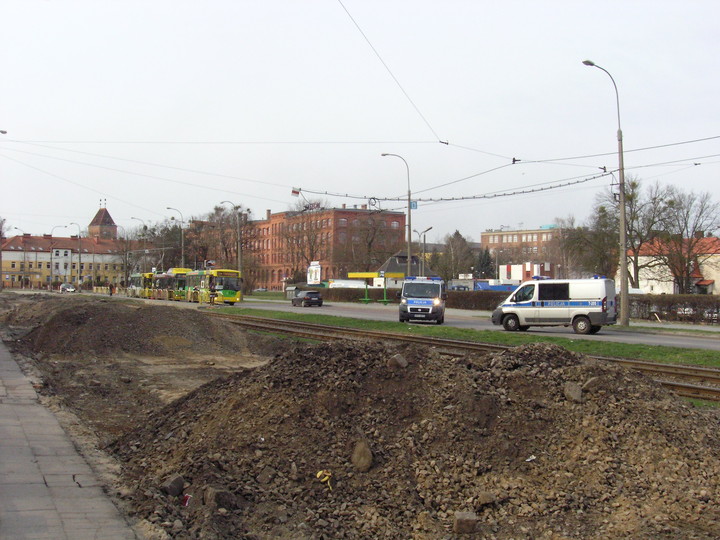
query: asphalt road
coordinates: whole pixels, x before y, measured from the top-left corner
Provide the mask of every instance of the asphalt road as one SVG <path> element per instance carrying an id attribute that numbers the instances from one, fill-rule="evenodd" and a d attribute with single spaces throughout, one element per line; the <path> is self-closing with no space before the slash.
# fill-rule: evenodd
<path id="1" fill-rule="evenodd" d="M 574 333 L 570 327 L 532 327 L 525 334 L 562 337 L 573 339 L 582 339 L 597 340 L 620 343 L 655 345 L 712 350 L 720 352 L 720 325 L 696 325 L 669 323 L 654 323 L 647 321 L 631 321 L 630 327 L 635 331 L 616 330 L 613 326 L 604 327 L 597 335 L 579 335 Z M 327 302 L 321 307 L 292 307 L 289 301 L 271 301 L 246 297 L 241 307 L 296 312 L 309 312 L 363 319 L 398 322 L 398 305 L 363 304 Z M 481 330 L 505 331 L 499 326 L 494 326 L 490 320 L 490 312 L 446 309 L 445 325 L 461 328 L 469 328 Z M 694 336 L 689 333 L 674 333 L 659 331 L 652 331 L 656 328 L 671 328 L 680 332 L 684 329 L 713 331 L 718 334 L 711 336 Z"/>

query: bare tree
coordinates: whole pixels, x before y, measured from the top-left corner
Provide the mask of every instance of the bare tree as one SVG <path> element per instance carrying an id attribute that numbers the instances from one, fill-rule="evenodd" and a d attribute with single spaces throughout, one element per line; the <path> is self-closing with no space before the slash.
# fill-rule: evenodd
<path id="1" fill-rule="evenodd" d="M 640 256 L 646 246 L 651 244 L 658 235 L 658 231 L 662 226 L 663 209 L 666 201 L 671 198 L 668 192 L 670 188 L 664 187 L 657 183 L 644 190 L 640 178 L 636 176 L 628 176 L 625 183 L 626 191 L 626 237 L 628 253 L 629 276 L 631 287 L 638 287 L 641 272 L 646 269 L 652 268 L 661 263 L 655 259 Z M 619 197 L 609 189 L 600 196 L 598 203 L 605 205 L 619 215 Z"/>
<path id="2" fill-rule="evenodd" d="M 456 230 L 453 234 L 445 236 L 445 243 L 444 252 L 438 257 L 437 266 L 433 268 L 437 270 L 442 278 L 447 281 L 455 278 L 461 273 L 471 273 L 471 269 L 475 262 L 475 257 L 466 238 L 464 237 Z"/>
<path id="3" fill-rule="evenodd" d="M 295 275 L 303 274 L 312 261 L 320 260 L 327 246 L 327 240 L 323 235 L 321 217 L 324 210 L 321 200 L 313 201 L 299 201 L 291 211 L 287 212 L 285 221 L 281 225 L 281 240 L 283 244 L 283 250 L 287 256 L 291 271 Z"/>
<path id="4" fill-rule="evenodd" d="M 618 226 L 617 214 L 607 205 L 602 203 L 599 197 L 591 216 L 583 226 L 574 226 L 574 217 L 564 221 L 559 240 L 558 248 L 565 262 L 562 266 L 568 267 L 571 260 L 574 275 L 598 274 L 613 277 L 617 271 L 619 255 Z"/>
<path id="5" fill-rule="evenodd" d="M 693 293 L 693 273 L 704 265 L 709 264 L 711 259 L 715 254 L 708 246 L 706 236 L 711 236 L 720 226 L 720 206 L 712 200 L 709 193 L 698 194 L 684 192 L 674 186 L 667 190 L 668 199 L 663 203 L 661 221 L 662 231 L 648 249 L 652 259 L 671 272 L 678 293 Z"/>

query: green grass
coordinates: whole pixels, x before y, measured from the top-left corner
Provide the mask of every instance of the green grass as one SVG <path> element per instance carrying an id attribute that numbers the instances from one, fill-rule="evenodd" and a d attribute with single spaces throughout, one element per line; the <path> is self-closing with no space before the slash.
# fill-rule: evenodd
<path id="1" fill-rule="evenodd" d="M 720 402 L 716 402 L 697 399 L 691 398 L 687 398 L 692 405 L 697 408 L 716 408 L 720 407 Z"/>
<path id="2" fill-rule="evenodd" d="M 361 329 L 413 334 L 501 345 L 515 346 L 530 343 L 540 342 L 557 344 L 571 351 L 596 356 L 622 357 L 674 364 L 690 364 L 711 367 L 720 367 L 720 354 L 716 351 L 647 345 L 627 344 L 561 337 L 541 336 L 519 332 L 512 332 L 455 328 L 447 326 L 410 325 L 397 322 L 376 321 L 317 314 L 296 313 L 266 310 L 226 307 L 218 310 L 227 313 L 274 318 L 285 320 L 294 320 Z"/>

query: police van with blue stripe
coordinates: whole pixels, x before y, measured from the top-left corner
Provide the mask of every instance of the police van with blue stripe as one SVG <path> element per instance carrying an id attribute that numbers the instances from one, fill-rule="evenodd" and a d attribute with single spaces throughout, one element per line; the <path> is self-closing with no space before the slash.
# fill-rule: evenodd
<path id="1" fill-rule="evenodd" d="M 418 277 L 408 276 L 403 282 L 401 292 L 397 294 L 400 299 L 399 312 L 399 322 L 414 321 L 432 321 L 439 325 L 444 323 L 445 303 L 447 296 L 446 283 L 439 277 Z"/>
<path id="2" fill-rule="evenodd" d="M 494 310 L 491 318 L 494 325 L 501 325 L 508 331 L 525 331 L 531 326 L 572 326 L 577 334 L 595 334 L 605 325 L 615 324 L 617 320 L 617 307 L 615 285 L 613 280 L 601 277 L 590 279 L 536 279 L 520 284 L 516 290 Z"/>

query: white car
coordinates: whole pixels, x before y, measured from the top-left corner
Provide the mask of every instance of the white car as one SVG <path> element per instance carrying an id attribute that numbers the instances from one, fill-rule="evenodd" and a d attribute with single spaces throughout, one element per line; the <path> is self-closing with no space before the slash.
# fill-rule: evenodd
<path id="1" fill-rule="evenodd" d="M 75 287 L 71 284 L 67 283 L 63 283 L 60 287 L 60 293 L 70 292 L 74 292 L 76 291 Z"/>

